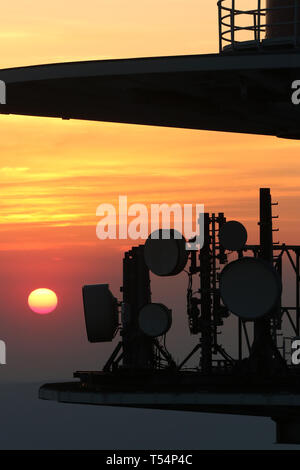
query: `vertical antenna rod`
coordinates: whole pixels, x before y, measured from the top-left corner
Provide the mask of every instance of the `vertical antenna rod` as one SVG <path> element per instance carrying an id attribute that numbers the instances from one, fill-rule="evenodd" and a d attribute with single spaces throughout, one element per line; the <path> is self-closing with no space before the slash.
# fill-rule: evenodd
<path id="1" fill-rule="evenodd" d="M 210 244 L 210 218 L 208 213 L 204 213 L 204 244 L 200 251 L 199 259 L 200 261 L 200 272 L 201 312 L 201 370 L 203 374 L 210 374 L 212 366 L 212 336 L 211 313 L 211 286 L 210 281 L 211 267 Z"/>
<path id="2" fill-rule="evenodd" d="M 260 219 L 259 223 L 260 229 L 260 246 L 259 257 L 272 264 L 273 262 L 273 244 L 272 221 L 272 210 L 270 188 L 260 188 Z M 262 354 L 265 355 L 266 351 L 263 347 L 267 348 L 269 335 L 270 335 L 270 319 L 262 318 L 254 321 L 254 344 L 252 345 L 258 344 Z"/>

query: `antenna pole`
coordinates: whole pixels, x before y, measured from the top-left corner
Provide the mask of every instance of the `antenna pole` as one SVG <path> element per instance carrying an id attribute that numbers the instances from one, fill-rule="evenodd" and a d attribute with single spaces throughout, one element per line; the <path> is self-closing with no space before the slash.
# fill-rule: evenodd
<path id="1" fill-rule="evenodd" d="M 286 367 L 285 362 L 279 352 L 271 336 L 271 330 L 270 317 L 259 319 L 254 322 L 254 341 L 251 350 L 252 363 L 255 365 L 255 373 L 257 374 L 261 373 L 264 375 L 273 373 L 272 369 L 280 366 L 284 368 Z M 259 257 L 272 265 L 273 265 L 273 240 L 272 217 L 272 206 L 270 190 L 269 188 L 260 188 L 260 244 Z M 276 308 L 271 313 L 276 314 Z"/>
<path id="2" fill-rule="evenodd" d="M 273 241 L 272 218 L 272 206 L 270 190 L 269 188 L 260 188 L 260 251 L 260 258 L 264 259 L 272 264 L 273 262 Z"/>
<path id="3" fill-rule="evenodd" d="M 210 374 L 212 366 L 212 337 L 211 314 L 211 286 L 210 282 L 211 268 L 210 243 L 210 218 L 208 213 L 204 213 L 204 244 L 200 251 L 199 257 L 200 263 L 200 283 L 201 301 L 200 300 L 201 311 L 201 370 L 203 374 Z"/>
<path id="4" fill-rule="evenodd" d="M 273 262 L 273 243 L 272 220 L 272 210 L 270 188 L 260 188 L 260 220 L 259 224 L 260 228 L 260 248 L 259 257 L 272 264 Z M 265 337 L 270 334 L 270 320 L 263 318 L 255 321 L 254 326 L 254 341 L 258 340 L 263 341 L 263 337 Z"/>
<path id="5" fill-rule="evenodd" d="M 144 260 L 144 246 L 138 246 L 125 253 L 123 261 L 123 285 L 122 289 L 123 295 L 123 301 L 127 310 L 126 317 L 123 321 L 123 366 L 127 368 L 151 368 L 154 364 L 153 342 L 150 338 L 140 331 L 138 324 L 138 318 L 139 310 L 146 304 L 151 302 L 150 280 L 149 271 Z"/>

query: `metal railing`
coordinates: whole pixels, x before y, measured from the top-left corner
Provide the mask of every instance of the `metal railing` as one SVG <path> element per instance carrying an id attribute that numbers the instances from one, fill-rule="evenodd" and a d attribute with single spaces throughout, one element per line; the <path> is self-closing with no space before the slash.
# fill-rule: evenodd
<path id="1" fill-rule="evenodd" d="M 265 40 L 268 28 L 285 27 L 290 27 L 291 31 L 289 38 L 289 42 L 295 47 L 299 44 L 300 36 L 300 9 L 299 0 L 290 0 L 288 5 L 266 8 L 264 0 L 253 0 L 253 4 L 256 3 L 256 8 L 249 10 L 241 10 L 236 8 L 237 0 L 218 0 L 219 33 L 219 49 L 221 53 L 225 49 L 230 50 L 249 45 L 256 47 L 260 47 Z M 294 12 L 292 21 L 284 21 L 267 23 L 266 18 L 271 11 L 280 14 L 280 11 L 287 12 L 287 8 L 291 11 L 292 7 Z"/>

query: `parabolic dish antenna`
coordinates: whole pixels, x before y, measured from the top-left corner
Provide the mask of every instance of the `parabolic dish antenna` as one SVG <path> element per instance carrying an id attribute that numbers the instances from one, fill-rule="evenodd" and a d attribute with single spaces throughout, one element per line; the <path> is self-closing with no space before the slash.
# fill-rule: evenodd
<path id="1" fill-rule="evenodd" d="M 90 342 L 104 342 L 112 340 L 118 326 L 118 305 L 117 300 L 110 291 L 108 284 L 98 284 L 94 285 L 89 285 L 83 286 L 82 293 L 83 291 L 83 297 L 84 311 L 87 335 Z"/>
<path id="2" fill-rule="evenodd" d="M 159 229 L 150 234 L 145 244 L 144 253 L 145 263 L 151 272 L 159 276 L 171 276 L 179 274 L 184 268 L 187 262 L 188 257 L 188 253 L 186 249 L 186 240 L 179 232 L 173 229 Z"/>
<path id="3" fill-rule="evenodd" d="M 280 298 L 282 288 L 280 279 L 277 273 L 271 264 L 261 259 L 256 258 L 244 257 L 228 264 L 223 270 L 220 277 L 220 292 L 223 302 L 232 313 L 245 320 L 254 320 L 262 317 L 270 313 L 277 304 Z"/>
<path id="4" fill-rule="evenodd" d="M 238 251 L 243 248 L 247 241 L 247 231 L 243 224 L 237 221 L 229 221 L 221 226 L 219 234 L 219 241 L 223 248 L 232 251 Z"/>
<path id="5" fill-rule="evenodd" d="M 139 326 L 141 330 L 147 335 L 151 337 L 156 337 L 161 336 L 167 333 L 171 326 L 172 322 L 172 316 L 171 311 L 167 307 L 162 304 L 158 303 L 151 303 L 146 305 L 140 310 L 139 315 Z"/>

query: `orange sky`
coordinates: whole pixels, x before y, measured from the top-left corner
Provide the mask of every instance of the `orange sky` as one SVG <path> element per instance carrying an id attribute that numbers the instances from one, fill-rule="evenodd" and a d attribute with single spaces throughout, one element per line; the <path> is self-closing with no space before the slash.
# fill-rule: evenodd
<path id="1" fill-rule="evenodd" d="M 118 195 L 128 195 L 128 203 L 204 203 L 207 210 L 224 211 L 228 217 L 243 221 L 249 230 L 249 242 L 257 242 L 258 191 L 261 186 L 271 187 L 274 199 L 281 203 L 274 213 L 280 215 L 280 233 L 275 235 L 275 241 L 298 243 L 300 232 L 299 218 L 300 192 L 299 186 L 300 168 L 299 156 L 300 142 L 267 137 L 128 125 L 2 115 L 0 119 L 0 248 L 1 252 L 0 291 L 3 309 L 8 314 L 2 318 L 2 336 L 10 345 L 16 344 L 7 373 L 20 376 L 26 358 L 28 365 L 38 356 L 42 376 L 56 375 L 60 366 L 62 373 L 79 368 L 91 367 L 91 350 L 97 346 L 88 344 L 84 332 L 81 298 L 81 287 L 83 283 L 109 282 L 116 296 L 121 282 L 121 258 L 126 244 L 101 241 L 96 238 L 96 207 L 102 203 L 117 203 Z M 216 1 L 182 0 L 88 0 L 84 2 L 71 0 L 44 2 L 19 0 L 1 5 L 0 52 L 0 68 L 63 61 L 218 52 Z M 38 323 L 26 306 L 27 293 L 38 287 L 54 288 L 60 300 L 57 312 Z M 174 308 L 180 334 L 187 326 L 185 316 L 185 284 L 180 280 L 170 283 L 168 305 Z M 174 297 L 174 285 L 178 281 L 182 289 L 182 297 Z M 93 360 L 95 368 L 98 363 L 98 351 Z M 241 2 L 251 7 L 253 1 Z M 48 345 L 56 344 L 55 352 Z M 34 333 L 35 342 L 29 341 Z M 102 352 L 111 350 L 103 346 Z"/>
<path id="2" fill-rule="evenodd" d="M 274 198 L 280 199 L 281 234 L 288 241 L 295 242 L 300 231 L 297 214 L 300 197 L 298 182 L 300 166 L 297 159 L 300 143 L 267 137 L 126 125 L 28 117 L 0 116 L 1 163 L 0 167 L 1 197 L 0 229 L 2 250 L 42 248 L 64 244 L 98 244 L 95 237 L 96 207 L 103 202 L 116 202 L 119 194 L 128 195 L 129 202 L 179 202 L 204 203 L 208 210 L 224 210 L 229 218 L 238 218 L 246 223 L 252 234 L 256 228 L 258 187 L 271 185 Z M 168 0 L 160 1 L 88 0 L 84 3 L 77 1 L 53 1 L 46 4 L 32 0 L 28 2 L 14 2 L 3 6 L 1 14 L 0 50 L 2 67 L 74 60 L 213 52 L 217 51 L 217 9 L 215 1 L 206 2 L 205 10 L 200 0 Z"/>

